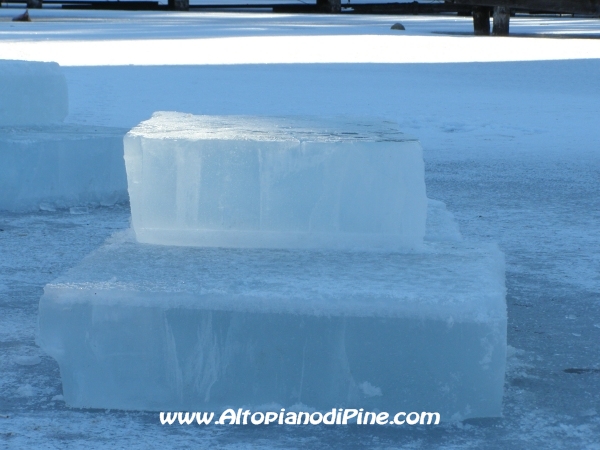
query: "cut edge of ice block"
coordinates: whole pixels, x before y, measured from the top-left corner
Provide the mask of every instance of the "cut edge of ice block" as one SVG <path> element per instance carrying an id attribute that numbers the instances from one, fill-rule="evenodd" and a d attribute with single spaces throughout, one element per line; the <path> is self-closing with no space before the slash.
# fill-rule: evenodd
<path id="1" fill-rule="evenodd" d="M 422 151 L 418 140 L 401 133 L 393 122 L 340 118 L 229 116 L 199 116 L 170 112 L 158 112 L 129 132 L 124 139 L 125 157 L 132 214 L 132 225 L 138 241 L 143 243 L 186 246 L 246 248 L 307 248 L 397 250 L 419 247 L 425 232 L 426 200 Z"/>

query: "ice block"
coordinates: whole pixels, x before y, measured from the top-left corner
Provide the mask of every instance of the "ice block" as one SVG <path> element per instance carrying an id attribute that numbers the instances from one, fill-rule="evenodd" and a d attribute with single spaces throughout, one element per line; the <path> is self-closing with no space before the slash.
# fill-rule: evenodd
<path id="1" fill-rule="evenodd" d="M 0 126 L 17 125 L 39 125 L 62 122 L 68 112 L 68 93 L 66 80 L 57 63 L 51 62 L 38 62 L 7 60 L 0 60 Z"/>
<path id="2" fill-rule="evenodd" d="M 127 182 L 123 158 L 122 138 L 126 131 L 122 129 L 79 125 L 58 124 L 58 125 L 8 127 L 0 127 L 0 210 L 20 211 L 61 208 L 88 205 L 110 205 L 128 200 Z"/>
<path id="3" fill-rule="evenodd" d="M 201 116 L 171 112 L 159 112 L 129 132 L 124 139 L 124 147 L 133 226 L 138 242 L 155 244 L 212 247 L 255 248 L 382 249 L 387 250 L 414 248 L 422 243 L 425 229 L 427 203 L 421 145 L 415 138 L 402 134 L 393 122 L 292 117 Z"/>
<path id="4" fill-rule="evenodd" d="M 334 407 L 363 408 L 390 412 L 439 411 L 442 421 L 501 415 L 506 349 L 506 318 L 504 257 L 495 245 L 464 242 L 442 202 L 429 202 L 427 237 L 419 251 L 387 252 L 299 249 L 244 249 L 180 247 L 137 243 L 131 231 L 120 232 L 71 270 L 45 287 L 40 303 L 38 344 L 60 364 L 65 402 L 72 407 L 172 411 L 218 411 L 230 407 L 258 408 L 266 404 L 330 410 Z"/>

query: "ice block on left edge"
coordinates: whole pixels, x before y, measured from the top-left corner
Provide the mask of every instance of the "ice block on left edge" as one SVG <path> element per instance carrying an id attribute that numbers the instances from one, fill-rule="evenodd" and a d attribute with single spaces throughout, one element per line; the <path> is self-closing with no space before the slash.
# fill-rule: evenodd
<path id="1" fill-rule="evenodd" d="M 88 205 L 109 205 L 128 201 L 127 182 L 123 153 L 122 139 L 126 131 L 125 129 L 85 125 L 60 124 L 56 125 L 0 127 L 0 210 L 17 211 L 29 211 L 50 208 L 63 208 Z"/>
<path id="2" fill-rule="evenodd" d="M 68 92 L 66 79 L 59 65 L 54 62 L 38 62 L 0 59 L 0 126 L 42 125 L 62 122 L 68 113 Z"/>

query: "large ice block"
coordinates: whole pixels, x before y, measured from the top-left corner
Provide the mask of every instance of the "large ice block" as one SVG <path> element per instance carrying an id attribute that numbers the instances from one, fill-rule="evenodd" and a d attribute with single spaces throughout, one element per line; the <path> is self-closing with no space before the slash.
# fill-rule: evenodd
<path id="1" fill-rule="evenodd" d="M 159 112 L 130 131 L 123 140 L 133 225 L 138 242 L 172 245 L 223 247 L 282 248 L 394 249 L 415 247 L 421 243 L 425 232 L 426 200 L 422 151 L 418 141 L 399 132 L 396 125 L 390 122 L 368 122 L 337 119 L 285 118 L 218 116 L 198 116 L 169 112 Z"/>
<path id="2" fill-rule="evenodd" d="M 108 205 L 128 200 L 126 173 L 123 160 L 122 138 L 126 130 L 115 128 L 60 124 L 51 126 L 0 127 L 0 210 L 22 211 L 43 208 L 69 207 L 83 205 Z"/>
<path id="3" fill-rule="evenodd" d="M 325 411 L 338 406 L 391 412 L 438 411 L 443 420 L 501 415 L 506 346 L 506 314 L 503 254 L 494 245 L 465 243 L 455 228 L 446 234 L 443 229 L 453 222 L 441 202 L 430 202 L 427 239 L 418 252 L 390 253 L 329 250 L 204 248 L 161 246 L 137 243 L 129 230 L 115 235 L 73 269 L 45 287 L 39 310 L 39 345 L 59 362 L 65 401 L 73 407 L 179 411 L 216 411 L 231 407 L 255 408 L 274 403 L 286 408 L 299 404 Z"/>
<path id="4" fill-rule="evenodd" d="M 66 116 L 68 112 L 68 95 L 66 79 L 57 63 L 49 62 L 39 62 L 4 60 L 0 60 L 0 126 L 15 125 L 41 125 L 50 123 L 61 122 Z"/>

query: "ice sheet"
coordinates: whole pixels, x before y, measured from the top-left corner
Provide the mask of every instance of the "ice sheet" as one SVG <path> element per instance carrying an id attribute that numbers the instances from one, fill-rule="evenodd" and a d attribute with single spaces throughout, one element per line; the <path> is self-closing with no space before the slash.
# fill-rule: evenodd
<path id="1" fill-rule="evenodd" d="M 421 146 L 417 140 L 399 132 L 395 123 L 324 118 L 284 118 L 225 116 L 199 116 L 161 111 L 130 131 L 124 139 L 125 155 L 132 212 L 132 224 L 139 242 L 159 244 L 219 247 L 284 248 L 377 248 L 387 250 L 419 246 L 424 236 L 427 204 Z"/>
<path id="2" fill-rule="evenodd" d="M 61 122 L 66 116 L 68 112 L 68 95 L 66 79 L 57 63 L 32 62 L 26 61 L 0 60 L 0 126 L 13 125 L 41 125 L 56 122 Z"/>

